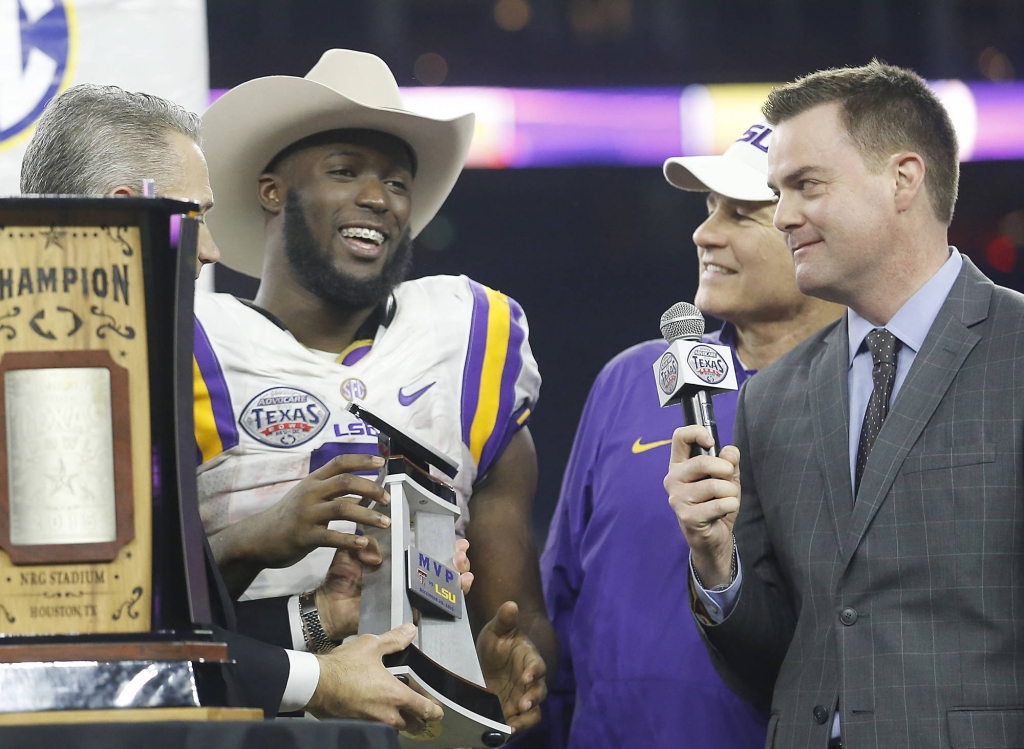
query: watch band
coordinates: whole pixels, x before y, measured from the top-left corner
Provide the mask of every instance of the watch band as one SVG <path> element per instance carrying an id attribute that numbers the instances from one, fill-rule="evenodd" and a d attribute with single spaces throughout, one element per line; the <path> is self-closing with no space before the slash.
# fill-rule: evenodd
<path id="1" fill-rule="evenodd" d="M 308 651 L 315 654 L 322 654 L 332 651 L 338 644 L 328 636 L 323 627 L 322 622 L 316 603 L 315 590 L 304 593 L 299 596 L 299 614 L 305 643 Z"/>

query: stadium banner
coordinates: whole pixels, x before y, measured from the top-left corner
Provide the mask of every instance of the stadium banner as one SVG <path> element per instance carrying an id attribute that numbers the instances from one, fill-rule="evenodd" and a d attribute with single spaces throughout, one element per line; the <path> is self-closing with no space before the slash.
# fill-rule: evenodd
<path id="1" fill-rule="evenodd" d="M 167 98 L 201 114 L 207 106 L 209 81 L 205 0 L 0 0 L 0 196 L 18 194 L 21 158 L 44 106 L 57 94 L 72 85 L 85 82 L 117 85 L 132 91 L 142 91 Z"/>

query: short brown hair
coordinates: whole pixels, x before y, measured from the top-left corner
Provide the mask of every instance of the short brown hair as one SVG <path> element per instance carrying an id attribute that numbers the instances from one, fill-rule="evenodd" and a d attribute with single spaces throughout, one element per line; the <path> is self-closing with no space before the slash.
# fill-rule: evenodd
<path id="1" fill-rule="evenodd" d="M 947 111 L 922 78 L 911 70 L 885 64 L 876 59 L 866 66 L 821 70 L 772 90 L 762 108 L 764 116 L 773 126 L 820 105 L 838 102 L 841 106 L 841 118 L 846 131 L 868 164 L 879 168 L 890 155 L 904 149 L 914 150 L 923 157 L 926 167 L 925 183 L 932 207 L 937 217 L 948 225 L 952 219 L 958 189 L 959 169 L 958 146 L 954 128 Z"/>

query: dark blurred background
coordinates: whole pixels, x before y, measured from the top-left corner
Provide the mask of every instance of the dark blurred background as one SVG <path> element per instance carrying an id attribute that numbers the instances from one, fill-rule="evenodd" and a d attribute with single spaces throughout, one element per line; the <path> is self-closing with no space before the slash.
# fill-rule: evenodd
<path id="1" fill-rule="evenodd" d="M 912 67 L 927 78 L 1002 79 L 1024 70 L 1021 47 L 1024 3 L 1016 0 L 366 0 L 208 0 L 211 88 L 228 88 L 255 76 L 275 74 L 304 75 L 328 47 L 348 47 L 378 54 L 390 64 L 401 86 L 421 82 L 460 86 L 563 87 L 782 81 L 821 67 L 862 63 L 877 55 L 890 63 Z M 428 52 L 442 57 L 448 65 L 443 81 L 418 81 L 415 62 Z"/>
<path id="2" fill-rule="evenodd" d="M 819 68 L 865 63 L 874 57 L 913 68 L 928 79 L 1009 81 L 1024 71 L 1024 0 L 579 0 L 208 0 L 211 88 L 229 88 L 253 77 L 274 74 L 304 75 L 327 48 L 344 47 L 375 53 L 389 63 L 400 85 L 548 87 L 683 86 L 688 84 L 785 81 Z M 692 300 L 696 284 L 695 254 L 690 237 L 705 212 L 702 197 L 670 188 L 657 168 L 590 168 L 466 170 L 439 215 L 417 240 L 416 274 L 463 273 L 516 297 L 529 316 L 533 349 L 544 377 L 541 401 L 531 423 L 540 458 L 540 479 L 533 523 L 539 543 L 543 544 L 580 412 L 592 381 L 606 360 L 629 345 L 657 336 L 660 313 L 677 300 Z M 950 239 L 998 283 L 1024 291 L 1024 268 L 1016 256 L 1024 247 L 1024 161 L 988 161 L 963 164 L 960 197 Z"/>

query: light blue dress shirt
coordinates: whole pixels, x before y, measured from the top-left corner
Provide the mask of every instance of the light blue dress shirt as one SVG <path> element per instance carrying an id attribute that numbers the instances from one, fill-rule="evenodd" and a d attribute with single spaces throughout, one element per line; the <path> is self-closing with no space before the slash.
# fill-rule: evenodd
<path id="1" fill-rule="evenodd" d="M 897 353 L 896 376 L 890 403 L 894 403 L 921 346 L 962 267 L 962 257 L 955 248 L 950 247 L 950 256 L 940 269 L 907 301 L 884 327 L 902 343 Z M 855 486 L 855 469 L 859 442 L 864 418 L 873 389 L 872 373 L 873 363 L 870 351 L 863 344 L 868 333 L 875 329 L 874 325 L 850 309 L 847 318 L 850 365 L 848 376 L 849 428 L 850 441 L 849 446 L 851 486 Z"/>

